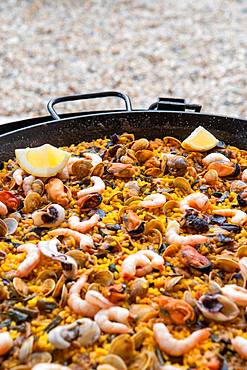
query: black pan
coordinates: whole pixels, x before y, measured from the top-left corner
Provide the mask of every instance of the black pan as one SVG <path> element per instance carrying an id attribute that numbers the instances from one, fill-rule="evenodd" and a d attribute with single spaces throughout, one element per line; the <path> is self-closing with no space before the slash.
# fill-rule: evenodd
<path id="1" fill-rule="evenodd" d="M 115 133 L 119 134 L 125 132 L 129 132 L 134 133 L 136 137 L 144 137 L 151 139 L 156 137 L 173 136 L 179 139 L 183 139 L 187 136 L 197 127 L 201 125 L 207 129 L 219 139 L 227 143 L 247 150 L 247 120 L 235 118 L 200 113 L 201 106 L 186 104 L 183 99 L 172 99 L 160 98 L 147 110 L 132 110 L 130 101 L 127 95 L 116 92 L 102 92 L 100 93 L 69 96 L 53 99 L 48 104 L 48 109 L 52 116 L 41 117 L 15 122 L 0 126 L 0 160 L 6 160 L 14 157 L 14 150 L 18 148 L 33 147 L 48 143 L 58 146 L 63 146 L 73 144 L 77 144 L 84 140 L 90 140 Z M 99 98 L 110 96 L 116 96 L 122 99 L 125 103 L 126 110 L 76 113 L 68 115 L 69 114 L 59 116 L 54 109 L 54 105 L 61 102 L 83 99 Z"/>

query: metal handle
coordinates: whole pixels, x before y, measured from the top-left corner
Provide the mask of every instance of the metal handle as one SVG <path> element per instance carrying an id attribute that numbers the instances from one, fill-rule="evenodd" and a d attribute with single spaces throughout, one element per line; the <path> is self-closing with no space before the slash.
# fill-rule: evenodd
<path id="1" fill-rule="evenodd" d="M 186 111 L 186 109 L 191 110 L 195 112 L 200 112 L 202 107 L 201 105 L 194 104 L 190 104 L 186 103 L 185 99 L 173 98 L 167 98 L 159 97 L 157 102 L 153 103 L 149 108 L 149 110 L 154 110 L 173 111 Z"/>
<path id="2" fill-rule="evenodd" d="M 122 93 L 114 91 L 106 91 L 104 92 L 94 93 L 65 96 L 52 99 L 48 102 L 47 107 L 47 108 L 53 119 L 57 120 L 61 119 L 57 113 L 54 108 L 54 105 L 63 102 L 73 101 L 80 100 L 92 99 L 106 97 L 117 97 L 123 99 L 125 103 L 126 111 L 131 111 L 132 109 L 130 98 L 126 95 Z"/>

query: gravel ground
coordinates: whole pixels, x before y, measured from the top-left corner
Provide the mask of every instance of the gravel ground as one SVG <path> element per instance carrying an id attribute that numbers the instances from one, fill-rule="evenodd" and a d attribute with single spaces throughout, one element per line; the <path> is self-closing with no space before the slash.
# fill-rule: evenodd
<path id="1" fill-rule="evenodd" d="M 46 114 L 45 105 L 49 98 L 68 94 L 94 92 L 111 89 L 125 92 L 131 96 L 134 108 L 147 107 L 159 96 L 183 97 L 193 103 L 201 103 L 205 112 L 246 117 L 247 109 L 247 61 L 246 27 L 247 23 L 247 0 L 185 0 L 181 1 L 167 0 L 125 0 L 121 1 L 109 0 L 66 0 L 62 1 L 20 0 L 6 0 L 0 2 L 0 82 L 1 88 L 0 115 L 25 117 Z M 85 106 L 72 104 L 74 110 L 89 108 L 89 104 Z M 112 100 L 106 107 L 120 106 Z M 104 107 L 102 103 L 98 103 L 97 107 Z M 71 105 L 64 108 L 73 109 Z M 96 107 L 95 102 L 90 107 Z"/>

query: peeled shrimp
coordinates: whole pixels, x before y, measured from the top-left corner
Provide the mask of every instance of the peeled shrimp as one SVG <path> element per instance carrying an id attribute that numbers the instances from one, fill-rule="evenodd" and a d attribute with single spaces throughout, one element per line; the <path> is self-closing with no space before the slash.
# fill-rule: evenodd
<path id="1" fill-rule="evenodd" d="M 205 236 L 199 235 L 195 235 L 183 236 L 179 235 L 180 227 L 179 223 L 175 220 L 169 220 L 167 227 L 166 233 L 166 237 L 167 241 L 169 244 L 188 245 L 194 246 L 194 245 L 206 243 L 209 239 Z"/>
<path id="2" fill-rule="evenodd" d="M 205 194 L 197 192 L 198 193 L 194 193 L 190 194 L 180 201 L 180 209 L 183 213 L 184 212 L 188 209 L 195 209 L 200 211 L 204 210 L 208 210 L 207 209 L 209 205 L 209 200 L 207 196 Z"/>
<path id="3" fill-rule="evenodd" d="M 247 257 L 242 257 L 239 261 L 239 265 L 241 273 L 243 277 L 244 283 L 244 287 L 245 287 L 247 279 Z"/>
<path id="4" fill-rule="evenodd" d="M 58 178 L 51 178 L 45 186 L 46 190 L 48 194 L 49 199 L 55 203 L 59 204 L 63 206 L 67 206 L 69 203 L 71 196 L 70 191 L 67 191 L 66 193 L 65 188 L 63 182 Z"/>
<path id="5" fill-rule="evenodd" d="M 160 270 L 162 270 L 164 266 L 164 261 L 163 257 L 151 250 L 141 250 L 136 253 L 139 255 L 143 255 L 149 259 L 153 268 Z"/>
<path id="6" fill-rule="evenodd" d="M 36 245 L 29 243 L 25 244 L 24 244 L 17 247 L 17 251 L 20 252 L 25 252 L 27 253 L 26 257 L 23 262 L 21 262 L 17 269 L 16 274 L 14 274 L 18 277 L 25 277 L 29 275 L 32 271 L 38 264 L 40 261 L 41 257 L 41 253 L 39 249 Z"/>
<path id="7" fill-rule="evenodd" d="M 25 194 L 26 195 L 32 190 L 31 187 L 32 184 L 35 179 L 35 177 L 31 175 L 26 177 L 25 177 L 22 183 L 22 187 Z"/>
<path id="8" fill-rule="evenodd" d="M 4 332 L 0 333 L 0 356 L 2 356 L 10 350 L 13 346 L 13 340 L 8 332 Z"/>
<path id="9" fill-rule="evenodd" d="M 242 181 L 246 182 L 247 184 L 247 169 L 245 169 L 242 174 L 242 178 L 241 176 Z"/>
<path id="10" fill-rule="evenodd" d="M 8 212 L 8 208 L 7 207 L 4 203 L 0 201 L 0 216 L 6 216 Z"/>
<path id="11" fill-rule="evenodd" d="M 76 242 L 80 243 L 80 248 L 85 251 L 87 251 L 93 248 L 94 247 L 94 243 L 92 237 L 88 235 L 82 234 L 77 231 L 69 229 L 70 228 L 59 228 L 49 232 L 49 235 L 52 236 L 63 236 L 68 237 L 70 236 L 74 238 Z"/>
<path id="12" fill-rule="evenodd" d="M 130 279 L 136 276 L 143 276 L 151 272 L 153 268 L 150 259 L 144 255 L 136 253 L 131 255 L 127 256 L 123 262 L 122 265 L 121 273 L 124 279 Z"/>
<path id="13" fill-rule="evenodd" d="M 193 332 L 191 335 L 184 339 L 179 340 L 172 337 L 165 324 L 161 323 L 157 323 L 153 325 L 154 337 L 160 348 L 163 351 L 167 354 L 173 356 L 181 356 L 187 353 L 196 347 L 200 343 L 207 339 L 210 334 L 210 329 L 206 328 Z"/>
<path id="14" fill-rule="evenodd" d="M 202 161 L 202 163 L 207 166 L 212 163 L 215 162 L 230 162 L 229 158 L 228 158 L 224 155 L 221 153 L 209 153 Z"/>
<path id="15" fill-rule="evenodd" d="M 113 303 L 103 296 L 103 294 L 97 291 L 93 290 L 88 290 L 85 296 L 85 298 L 87 302 L 100 308 L 100 309 L 104 309 L 113 306 Z"/>
<path id="16" fill-rule="evenodd" d="M 239 354 L 239 356 L 247 360 L 247 339 L 240 336 L 237 336 L 231 340 L 232 345 L 234 350 Z"/>
<path id="17" fill-rule="evenodd" d="M 23 176 L 24 172 L 22 169 L 19 168 L 15 170 L 12 176 L 13 176 L 13 177 L 15 181 L 15 182 L 18 186 L 22 184 L 23 180 Z"/>
<path id="18" fill-rule="evenodd" d="M 227 297 L 237 304 L 237 305 L 245 307 L 247 306 L 247 289 L 241 287 L 236 285 L 237 284 L 228 284 L 230 285 L 225 285 L 225 286 L 221 288 L 221 292 Z"/>
<path id="19" fill-rule="evenodd" d="M 82 233 L 86 232 L 92 228 L 97 225 L 100 218 L 98 214 L 94 214 L 92 217 L 87 220 L 83 221 L 80 222 L 80 218 L 77 216 L 71 216 L 68 221 L 69 227 L 72 229 Z"/>
<path id="20" fill-rule="evenodd" d="M 77 194 L 78 198 L 79 198 L 85 195 L 93 193 L 102 193 L 105 189 L 105 184 L 101 178 L 97 176 L 92 176 L 91 179 L 94 185 L 90 187 L 80 190 Z"/>
<path id="21" fill-rule="evenodd" d="M 247 214 L 243 211 L 235 209 L 220 209 L 216 210 L 213 210 L 212 213 L 215 214 L 222 216 L 228 217 L 232 217 L 231 221 L 236 224 L 240 225 L 244 225 L 246 223 L 247 219 Z"/>
<path id="22" fill-rule="evenodd" d="M 140 202 L 140 206 L 146 208 L 157 208 L 161 207 L 165 204 L 166 200 L 166 197 L 162 194 L 158 193 L 156 194 L 151 194 L 145 197 L 143 201 Z"/>
<path id="23" fill-rule="evenodd" d="M 88 274 L 84 274 L 73 284 L 69 291 L 68 300 L 68 304 L 72 311 L 79 315 L 90 317 L 94 317 L 95 314 L 99 311 L 99 307 L 90 303 L 87 301 L 82 299 L 80 295 L 82 289 L 84 288 L 88 278 Z"/>
<path id="24" fill-rule="evenodd" d="M 128 325 L 128 319 L 130 314 L 128 309 L 122 307 L 116 306 L 114 306 L 107 309 L 103 309 L 98 312 L 97 313 L 94 318 L 95 322 L 97 323 L 101 330 L 107 333 L 120 334 L 128 333 L 132 331 L 131 330 Z"/>
<path id="25" fill-rule="evenodd" d="M 33 366 L 31 370 L 71 370 L 71 368 L 57 364 L 47 363 L 38 363 L 40 364 L 36 364 L 34 367 Z"/>
<path id="26" fill-rule="evenodd" d="M 102 160 L 102 159 L 98 154 L 89 152 L 85 152 L 84 154 L 83 152 L 83 156 L 87 158 L 91 159 L 92 162 L 91 162 L 93 166 L 94 167 L 103 161 Z"/>

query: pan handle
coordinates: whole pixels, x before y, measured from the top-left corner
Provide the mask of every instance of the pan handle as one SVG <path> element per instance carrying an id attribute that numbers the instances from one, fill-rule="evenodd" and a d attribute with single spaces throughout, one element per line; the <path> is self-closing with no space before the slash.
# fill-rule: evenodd
<path id="1" fill-rule="evenodd" d="M 159 97 L 157 102 L 154 103 L 147 109 L 150 110 L 173 111 L 186 111 L 187 109 L 198 113 L 201 111 L 202 106 L 197 104 L 190 104 L 186 103 L 185 99 L 177 98 L 169 98 Z"/>
<path id="2" fill-rule="evenodd" d="M 47 108 L 53 119 L 57 120 L 61 119 L 57 113 L 54 108 L 54 105 L 63 102 L 73 101 L 80 100 L 92 99 L 106 97 L 116 97 L 121 98 L 123 101 L 124 99 L 126 111 L 131 111 L 132 109 L 131 102 L 129 96 L 126 95 L 120 92 L 112 91 L 104 91 L 106 92 L 93 93 L 85 94 L 81 94 L 66 96 L 55 98 L 50 100 L 47 105 Z"/>

